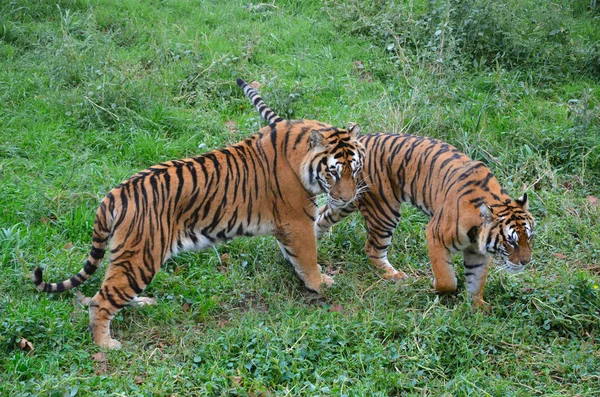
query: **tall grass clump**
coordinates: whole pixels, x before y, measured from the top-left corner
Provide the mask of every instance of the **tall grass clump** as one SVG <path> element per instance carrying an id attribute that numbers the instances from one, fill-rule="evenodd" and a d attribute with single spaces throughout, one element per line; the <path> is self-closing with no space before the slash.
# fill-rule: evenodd
<path id="1" fill-rule="evenodd" d="M 354 0 L 347 2 L 328 2 L 328 8 L 334 20 L 354 34 L 371 38 L 393 56 L 401 67 L 413 67 L 417 64 L 425 65 L 438 73 L 446 69 L 466 68 L 473 69 L 495 67 L 534 69 L 541 74 L 551 73 L 565 76 L 577 73 L 585 73 L 591 76 L 600 76 L 600 24 L 583 24 L 580 19 L 597 20 L 598 12 L 594 2 L 574 1 L 541 2 L 533 0 L 522 1 L 512 0 L 420 0 L 403 2 L 371 1 L 366 2 Z"/>

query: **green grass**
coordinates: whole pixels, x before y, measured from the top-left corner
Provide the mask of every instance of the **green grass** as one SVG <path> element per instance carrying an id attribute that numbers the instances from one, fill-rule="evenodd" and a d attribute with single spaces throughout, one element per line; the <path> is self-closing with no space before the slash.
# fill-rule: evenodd
<path id="1" fill-rule="evenodd" d="M 380 2 L 288 1 L 260 4 L 239 1 L 70 1 L 17 0 L 0 3 L 0 395 L 65 395 L 418 396 L 597 395 L 600 391 L 600 288 L 600 208 L 587 198 L 600 196 L 600 13 L 596 2 L 563 0 L 537 7 L 538 2 L 473 0 Z M 237 76 L 262 82 L 261 92 L 267 103 L 287 118 L 316 118 L 339 126 L 358 121 L 365 133 L 406 131 L 441 138 L 487 164 L 514 198 L 527 190 L 537 223 L 533 262 L 527 271 L 515 275 L 492 269 L 484 296 L 493 308 L 488 314 L 472 310 L 463 291 L 457 297 L 433 294 L 424 232 L 427 218 L 406 205 L 390 253 L 392 262 L 412 277 L 400 286 L 380 280 L 363 253 L 364 229 L 361 218 L 352 216 L 319 242 L 319 261 L 337 282 L 322 298 L 308 293 L 278 251 L 273 238 L 239 239 L 202 252 L 184 254 L 167 263 L 145 293 L 158 299 L 158 306 L 123 310 L 113 322 L 114 332 L 125 348 L 100 356 L 87 331 L 87 311 L 73 301 L 73 294 L 51 295 L 36 292 L 29 273 L 37 265 L 44 266 L 47 279 L 60 280 L 79 270 L 89 251 L 94 212 L 104 193 L 134 172 L 161 161 L 189 156 L 239 141 L 265 125 L 234 82 Z M 101 271 L 80 289 L 89 297 L 100 287 Z M 21 337 L 32 342 L 34 353 L 19 350 Z M 457 256 L 459 284 L 465 279 Z"/>

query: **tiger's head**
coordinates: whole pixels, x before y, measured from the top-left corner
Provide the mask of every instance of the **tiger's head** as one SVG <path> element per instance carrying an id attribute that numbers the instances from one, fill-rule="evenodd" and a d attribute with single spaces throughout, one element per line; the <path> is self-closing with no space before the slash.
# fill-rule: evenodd
<path id="1" fill-rule="evenodd" d="M 532 255 L 532 251 L 534 219 L 528 211 L 528 199 L 526 193 L 522 197 L 507 204 L 495 208 L 495 212 L 485 204 L 481 205 L 480 209 L 483 220 L 483 227 L 484 233 L 480 234 L 481 238 L 480 243 L 487 252 L 499 255 L 504 261 L 504 266 L 508 271 L 515 272 L 521 271 L 531 261 Z"/>
<path id="2" fill-rule="evenodd" d="M 314 129 L 310 132 L 309 143 L 311 154 L 305 164 L 305 182 L 315 194 L 328 193 L 328 205 L 333 208 L 342 208 L 349 204 L 356 199 L 357 191 L 360 186 L 359 176 L 363 167 L 365 152 L 364 146 L 357 140 L 360 130 L 359 126 L 355 124 L 346 129 L 326 129 L 322 130 Z"/>

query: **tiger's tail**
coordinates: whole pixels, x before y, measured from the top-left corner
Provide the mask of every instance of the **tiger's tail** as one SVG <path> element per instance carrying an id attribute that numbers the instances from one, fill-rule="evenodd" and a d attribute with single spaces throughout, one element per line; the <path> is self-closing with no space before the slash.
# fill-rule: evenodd
<path id="1" fill-rule="evenodd" d="M 263 100 L 256 90 L 242 79 L 237 77 L 237 83 L 239 87 L 243 90 L 246 95 L 255 106 L 263 118 L 267 121 L 269 125 L 272 125 L 285 120 L 281 117 L 265 104 Z"/>
<path id="2" fill-rule="evenodd" d="M 112 234 L 112 218 L 107 210 L 106 199 L 100 206 L 97 212 L 94 227 L 92 246 L 91 250 L 83 268 L 79 272 L 68 279 L 57 283 L 47 283 L 43 281 L 43 272 L 40 266 L 34 270 L 33 277 L 33 281 L 37 289 L 40 291 L 52 293 L 62 292 L 76 287 L 85 282 L 91 275 L 95 273 L 103 258 L 107 247 L 108 241 Z"/>

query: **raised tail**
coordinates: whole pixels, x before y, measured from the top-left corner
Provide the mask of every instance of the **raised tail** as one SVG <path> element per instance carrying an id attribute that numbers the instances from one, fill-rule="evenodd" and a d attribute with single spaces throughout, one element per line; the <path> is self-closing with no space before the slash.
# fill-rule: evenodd
<path id="1" fill-rule="evenodd" d="M 107 243 L 111 235 L 112 221 L 109 215 L 107 218 L 106 204 L 104 200 L 97 212 L 96 219 L 94 225 L 92 248 L 83 268 L 79 272 L 68 279 L 57 283 L 47 283 L 43 281 L 43 270 L 38 266 L 34 271 L 33 276 L 33 280 L 36 287 L 39 291 L 54 293 L 66 291 L 76 287 L 85 282 L 96 271 L 102 260 L 105 254 Z"/>
<path id="2" fill-rule="evenodd" d="M 263 100 L 254 88 L 247 83 L 241 78 L 237 78 L 237 83 L 242 89 L 246 95 L 255 106 L 263 118 L 271 125 L 280 122 L 285 120 L 282 118 L 266 105 Z"/>

